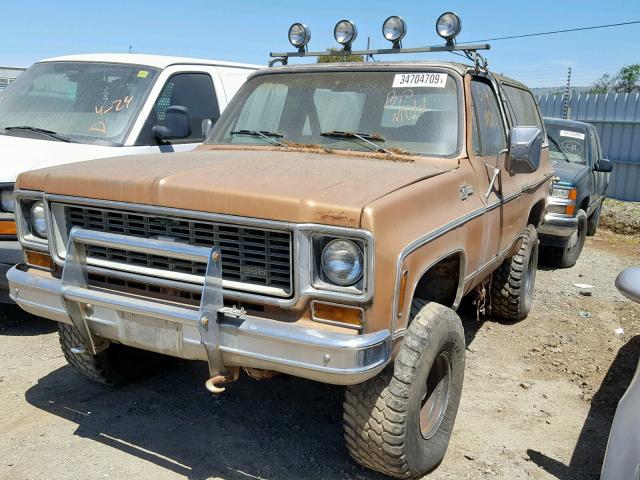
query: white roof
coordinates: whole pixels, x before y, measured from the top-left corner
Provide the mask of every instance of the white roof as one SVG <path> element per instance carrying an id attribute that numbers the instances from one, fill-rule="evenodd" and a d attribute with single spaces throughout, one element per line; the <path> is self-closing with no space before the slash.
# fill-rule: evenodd
<path id="1" fill-rule="evenodd" d="M 169 66 L 177 64 L 194 64 L 255 69 L 265 68 L 265 65 L 260 65 L 230 62 L 207 59 L 199 59 L 195 58 L 155 55 L 120 53 L 116 54 L 104 53 L 99 54 L 83 54 L 62 56 L 45 59 L 40 61 L 41 62 L 73 61 L 80 62 L 84 61 L 89 62 L 103 62 L 142 65 L 163 69 Z"/>

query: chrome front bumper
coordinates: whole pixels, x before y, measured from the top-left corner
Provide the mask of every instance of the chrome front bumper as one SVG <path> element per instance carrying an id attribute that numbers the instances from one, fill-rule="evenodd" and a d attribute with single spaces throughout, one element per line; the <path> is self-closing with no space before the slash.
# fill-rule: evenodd
<path id="1" fill-rule="evenodd" d="M 99 351 L 100 343 L 105 339 L 140 348 L 187 359 L 208 361 L 211 374 L 227 367 L 246 367 L 272 370 L 327 383 L 345 385 L 360 383 L 378 374 L 391 359 L 391 336 L 388 330 L 360 335 L 327 331 L 249 315 L 242 311 L 222 307 L 222 290 L 220 276 L 216 276 L 215 265 L 210 261 L 203 291 L 203 302 L 199 310 L 92 288 L 81 281 L 86 272 L 80 245 L 126 241 L 126 237 L 77 230 L 70 238 L 68 254 L 61 280 L 46 274 L 29 271 L 25 266 L 15 266 L 8 274 L 11 298 L 27 312 L 56 321 L 74 325 L 84 332 L 88 351 Z M 215 257 L 207 251 L 188 250 L 192 247 L 147 240 L 143 245 L 131 247 L 154 251 L 161 249 L 171 255 Z"/>
<path id="2" fill-rule="evenodd" d="M 541 244 L 556 247 L 568 247 L 573 245 L 577 241 L 578 233 L 578 218 L 561 214 L 545 213 L 543 224 L 537 228 Z"/>
<path id="3" fill-rule="evenodd" d="M 21 247 L 18 241 L 8 241 L 0 240 L 0 303 L 4 303 L 9 301 L 7 275 L 8 271 L 15 265 L 23 261 L 23 255 Z"/>

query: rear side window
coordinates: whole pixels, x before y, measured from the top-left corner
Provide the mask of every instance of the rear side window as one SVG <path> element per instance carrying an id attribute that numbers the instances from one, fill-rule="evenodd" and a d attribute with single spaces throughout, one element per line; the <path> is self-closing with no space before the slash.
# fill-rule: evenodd
<path id="1" fill-rule="evenodd" d="M 479 80 L 472 80 L 471 85 L 471 89 L 473 105 L 472 112 L 473 143 L 472 148 L 474 153 L 479 156 L 495 156 L 506 147 L 506 137 L 502 117 L 497 99 L 493 89 L 489 84 Z"/>
<path id="2" fill-rule="evenodd" d="M 536 106 L 535 101 L 532 95 L 529 91 L 504 84 L 503 88 L 508 102 L 512 120 L 514 126 L 536 126 L 543 129 L 543 125 Z"/>
<path id="3" fill-rule="evenodd" d="M 188 108 L 190 116 L 192 133 L 189 137 L 182 139 L 175 139 L 170 141 L 171 144 L 188 143 L 198 143 L 204 140 L 202 132 L 202 121 L 209 118 L 214 124 L 220 116 L 219 106 L 211 77 L 205 73 L 178 73 L 168 79 L 155 103 L 143 130 L 138 139 L 137 145 L 158 144 L 151 132 L 154 125 L 164 125 L 165 118 L 167 109 L 171 106 L 182 106 Z"/>

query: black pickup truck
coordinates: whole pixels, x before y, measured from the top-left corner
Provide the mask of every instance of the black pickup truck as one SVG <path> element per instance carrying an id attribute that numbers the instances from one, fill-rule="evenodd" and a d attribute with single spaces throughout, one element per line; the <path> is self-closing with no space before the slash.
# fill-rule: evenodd
<path id="1" fill-rule="evenodd" d="M 576 264 L 583 247 L 586 236 L 591 236 L 595 234 L 599 221 L 603 202 L 613 164 L 609 160 L 602 158 L 602 150 L 596 129 L 591 124 L 570 120 L 545 117 L 544 121 L 549 145 L 550 155 L 555 171 L 556 177 L 543 224 L 538 230 L 541 246 L 542 261 L 551 266 L 567 268 Z"/>

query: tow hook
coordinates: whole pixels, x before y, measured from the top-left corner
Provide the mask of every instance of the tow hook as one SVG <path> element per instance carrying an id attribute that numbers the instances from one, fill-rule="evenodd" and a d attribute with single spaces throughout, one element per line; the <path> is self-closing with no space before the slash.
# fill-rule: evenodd
<path id="1" fill-rule="evenodd" d="M 218 385 L 225 383 L 229 383 L 237 380 L 239 376 L 240 370 L 238 367 L 235 367 L 230 370 L 228 375 L 217 375 L 210 378 L 205 382 L 205 386 L 207 390 L 214 394 L 219 394 L 223 393 L 226 389 L 225 387 L 221 387 Z"/>

